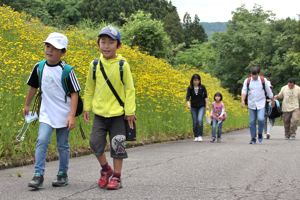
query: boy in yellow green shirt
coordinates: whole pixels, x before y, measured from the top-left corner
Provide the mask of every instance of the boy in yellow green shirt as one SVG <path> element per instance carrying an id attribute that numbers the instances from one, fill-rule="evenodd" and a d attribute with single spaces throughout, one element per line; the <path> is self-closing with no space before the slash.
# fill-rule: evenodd
<path id="1" fill-rule="evenodd" d="M 100 188 L 114 189 L 118 189 L 122 187 L 121 176 L 121 172 L 123 163 L 123 159 L 128 157 L 126 150 L 126 138 L 125 119 L 127 119 L 131 129 L 136 123 L 136 119 L 135 112 L 136 108 L 135 99 L 135 91 L 134 84 L 129 64 L 122 55 L 116 53 L 117 49 L 120 49 L 122 45 L 121 39 L 121 35 L 118 29 L 110 25 L 101 29 L 97 43 L 101 53 L 99 61 L 96 67 L 95 77 L 93 77 L 94 72 L 93 69 L 94 67 L 93 60 L 90 64 L 86 82 L 84 109 L 84 120 L 89 123 L 90 110 L 92 110 L 95 115 L 92 130 L 89 141 L 90 141 L 90 145 L 102 168 L 100 172 L 101 175 L 98 184 Z M 110 146 L 110 154 L 113 159 L 114 169 L 112 169 L 108 163 L 104 152 L 107 142 L 106 137 L 109 132 Z M 119 102 L 108 85 L 100 69 L 101 64 L 102 65 L 107 76 L 120 98 L 124 103 L 124 108 Z M 120 60 L 125 60 L 123 67 L 123 81 L 121 80 L 119 66 Z"/>

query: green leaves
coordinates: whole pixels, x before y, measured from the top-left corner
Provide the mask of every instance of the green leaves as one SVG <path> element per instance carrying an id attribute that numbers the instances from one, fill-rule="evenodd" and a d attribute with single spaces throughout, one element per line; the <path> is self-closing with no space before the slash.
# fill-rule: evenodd
<path id="1" fill-rule="evenodd" d="M 137 46 L 139 47 L 141 51 L 145 51 L 149 52 L 149 54 L 158 58 L 165 58 L 170 52 L 171 41 L 169 37 L 164 30 L 163 25 L 161 21 L 151 19 L 151 14 L 146 14 L 142 11 L 138 11 L 136 15 L 132 15 L 128 18 L 124 18 L 128 22 L 123 25 L 122 32 L 123 42 L 128 45 L 132 47 Z"/>

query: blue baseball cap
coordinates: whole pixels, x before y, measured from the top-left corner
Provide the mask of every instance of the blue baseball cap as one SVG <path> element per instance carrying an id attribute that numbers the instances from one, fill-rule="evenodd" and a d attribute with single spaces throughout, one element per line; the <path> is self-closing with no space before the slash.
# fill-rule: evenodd
<path id="1" fill-rule="evenodd" d="M 107 35 L 111 37 L 112 39 L 121 41 L 121 36 L 120 31 L 115 27 L 110 25 L 108 26 L 107 26 L 101 29 L 101 30 L 98 36 L 99 38 L 102 35 Z"/>

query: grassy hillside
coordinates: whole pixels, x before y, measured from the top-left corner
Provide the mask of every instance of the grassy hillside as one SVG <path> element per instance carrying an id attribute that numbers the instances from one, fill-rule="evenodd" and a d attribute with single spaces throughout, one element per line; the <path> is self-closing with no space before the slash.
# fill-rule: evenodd
<path id="1" fill-rule="evenodd" d="M 209 102 L 212 103 L 215 92 L 221 92 L 228 116 L 223 126 L 223 132 L 247 126 L 248 122 L 247 110 L 240 108 L 240 102 L 235 100 L 228 90 L 220 87 L 220 81 L 195 69 L 177 71 L 165 61 L 142 53 L 137 49 L 132 49 L 124 44 L 119 52 L 126 58 L 130 64 L 136 87 L 137 102 L 137 137 L 138 141 L 152 140 L 164 138 L 176 138 L 192 136 L 192 122 L 190 113 L 186 106 L 185 98 L 186 92 L 191 76 L 195 73 L 199 73 L 208 91 Z M 44 58 L 44 45 L 40 43 L 52 32 L 57 30 L 51 27 L 44 26 L 40 21 L 22 13 L 15 12 L 8 7 L 0 7 L 0 86 L 0 163 L 23 158 L 33 160 L 38 129 L 38 124 L 29 128 L 23 142 L 17 142 L 16 137 L 24 122 L 22 113 L 28 89 L 26 82 L 35 64 Z M 60 31 L 68 37 L 69 41 L 68 51 L 63 60 L 73 66 L 83 91 L 80 93 L 84 96 L 85 82 L 89 63 L 100 55 L 96 44 L 97 34 L 94 40 L 86 39 L 76 27 L 70 27 L 65 31 Z M 88 140 L 82 140 L 78 126 L 70 134 L 71 151 L 75 152 L 89 148 Z M 49 161 L 56 153 L 55 133 L 53 134 L 49 145 L 48 154 Z M 91 129 L 91 125 L 84 122 L 81 115 L 81 122 L 86 135 L 89 136 Z M 204 130 L 206 134 L 211 134 L 211 126 L 206 124 Z"/>

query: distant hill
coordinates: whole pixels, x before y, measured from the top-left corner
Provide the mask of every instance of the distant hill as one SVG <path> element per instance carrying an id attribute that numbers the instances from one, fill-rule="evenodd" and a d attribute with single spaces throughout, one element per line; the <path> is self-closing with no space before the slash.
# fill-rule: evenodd
<path id="1" fill-rule="evenodd" d="M 207 35 L 209 39 L 212 35 L 212 32 L 226 32 L 226 24 L 229 22 L 200 22 L 200 23 L 203 27 L 205 30 L 206 35 L 207 33 Z"/>

